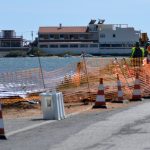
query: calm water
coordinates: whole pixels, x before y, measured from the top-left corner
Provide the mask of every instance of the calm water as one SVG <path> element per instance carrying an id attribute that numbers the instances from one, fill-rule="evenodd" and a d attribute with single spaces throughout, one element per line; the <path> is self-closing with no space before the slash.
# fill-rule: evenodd
<path id="1" fill-rule="evenodd" d="M 23 58 L 0 58 L 0 72 L 11 72 L 15 71 L 24 70 L 32 68 L 39 68 L 39 59 L 36 57 L 27 57 Z M 40 59 L 41 65 L 43 69 L 49 71 L 64 67 L 65 66 L 71 63 L 80 61 L 83 58 L 79 57 L 40 57 Z"/>
<path id="2" fill-rule="evenodd" d="M 0 81 L 0 98 L 2 97 L 19 96 L 24 97 L 28 94 L 26 93 L 38 92 L 44 89 L 42 80 L 36 72 L 32 72 L 34 73 L 32 75 L 26 74 L 26 76 L 22 75 L 24 74 L 17 75 L 12 72 L 23 70 L 27 70 L 33 68 L 38 68 L 40 67 L 39 62 L 39 58 L 35 57 L 26 57 L 24 58 L 0 58 L 0 73 L 5 72 L 10 72 L 10 74 L 4 74 L 6 75 L 1 74 Z M 41 66 L 44 71 L 50 71 L 67 66 L 67 65 L 72 64 L 78 62 L 83 58 L 79 57 L 65 57 L 67 58 L 61 57 L 40 57 Z M 46 88 L 49 88 L 54 89 L 61 80 L 63 80 L 67 72 L 68 74 L 68 67 L 64 72 L 61 72 L 61 74 L 57 73 L 49 78 L 50 77 L 44 76 L 44 81 Z"/>
<path id="3" fill-rule="evenodd" d="M 78 62 L 84 58 L 80 57 L 40 57 L 40 59 L 36 57 L 25 57 L 23 58 L 0 58 L 0 87 L 0 98 L 3 97 L 18 96 L 25 97 L 28 93 L 32 93 L 41 91 L 45 89 L 43 85 L 43 81 L 46 88 L 51 89 L 56 89 L 57 86 L 64 80 L 64 76 L 69 76 L 74 75 L 76 68 L 76 62 Z M 40 67 L 39 60 L 40 60 L 42 68 L 45 71 L 50 71 L 60 68 L 65 67 L 65 69 L 60 70 L 50 74 L 46 74 L 46 72 L 43 74 L 44 79 L 41 77 L 39 77 L 39 72 L 33 71 L 31 75 L 27 72 L 23 72 L 23 74 L 12 73 L 16 71 L 26 70 L 34 68 L 38 68 Z M 104 66 L 109 63 L 110 63 L 110 58 L 102 58 L 101 61 L 97 60 L 93 61 L 91 58 L 92 62 L 91 63 L 89 57 L 88 59 L 91 64 L 95 63 L 94 64 L 94 66 L 97 65 Z M 7 74 L 2 74 L 2 72 L 10 72 Z M 71 66 L 66 67 L 66 66 L 72 64 Z"/>

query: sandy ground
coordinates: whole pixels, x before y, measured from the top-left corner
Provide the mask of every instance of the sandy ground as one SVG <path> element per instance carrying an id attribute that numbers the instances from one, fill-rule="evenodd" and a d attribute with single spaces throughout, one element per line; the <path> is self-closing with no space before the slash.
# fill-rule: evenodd
<path id="1" fill-rule="evenodd" d="M 10 106 L 4 106 L 3 109 L 3 118 L 7 119 L 20 118 L 27 117 L 42 116 L 41 106 L 38 104 L 34 105 L 24 104 L 18 104 L 20 105 Z M 77 113 L 87 112 L 91 112 L 96 111 L 94 112 L 110 111 L 110 110 L 122 108 L 138 104 L 142 103 L 140 102 L 133 102 L 119 103 L 115 103 L 107 102 L 106 105 L 107 105 L 107 109 L 101 108 L 96 109 L 92 109 L 92 107 L 94 104 L 95 103 L 91 104 L 85 105 L 82 103 L 73 103 L 65 104 L 65 112 L 68 116 L 68 114 Z"/>

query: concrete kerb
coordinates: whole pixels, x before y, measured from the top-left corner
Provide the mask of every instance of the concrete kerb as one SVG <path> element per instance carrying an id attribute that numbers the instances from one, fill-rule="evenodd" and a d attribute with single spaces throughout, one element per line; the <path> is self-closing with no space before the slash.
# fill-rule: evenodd
<path id="1" fill-rule="evenodd" d="M 8 137 L 16 134 L 22 132 L 36 128 L 40 126 L 45 125 L 56 121 L 58 120 L 49 120 L 51 121 L 46 121 L 41 123 L 30 126 L 22 128 L 23 129 L 18 129 L 18 130 L 7 133 L 6 132 L 6 137 Z"/>
<path id="2" fill-rule="evenodd" d="M 41 126 L 44 125 L 52 123 L 57 121 L 61 121 L 59 120 L 50 120 L 46 121 L 48 120 L 44 121 L 43 119 L 44 122 L 36 124 L 26 127 L 25 127 L 21 129 L 16 130 L 11 132 L 6 133 L 6 137 L 9 137 L 16 134 L 30 130 Z M 85 112 L 91 109 L 92 107 L 93 106 L 89 106 L 88 108 L 77 112 L 66 115 L 66 118 L 69 118 L 79 114 L 83 112 Z"/>
<path id="3" fill-rule="evenodd" d="M 67 118 L 80 114 L 80 113 L 88 111 L 88 110 L 92 109 L 92 107 L 94 105 L 89 106 L 88 108 L 81 111 L 80 111 L 73 113 L 69 114 L 66 116 Z"/>

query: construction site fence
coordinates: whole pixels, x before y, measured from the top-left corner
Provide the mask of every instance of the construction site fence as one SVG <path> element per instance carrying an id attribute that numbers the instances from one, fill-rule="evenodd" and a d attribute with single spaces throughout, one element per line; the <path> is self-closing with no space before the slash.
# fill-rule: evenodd
<path id="1" fill-rule="evenodd" d="M 66 103 L 73 102 L 83 102 L 87 100 L 94 101 L 96 98 L 97 93 L 99 84 L 99 79 L 103 77 L 104 85 L 104 89 L 106 100 L 117 100 L 117 74 L 121 82 L 121 85 L 123 92 L 124 99 L 131 99 L 134 87 L 136 73 L 138 73 L 140 82 L 142 96 L 145 97 L 150 95 L 150 64 L 147 64 L 145 59 L 141 58 L 125 58 L 117 57 L 119 58 L 107 57 L 94 57 L 90 58 L 84 57 L 78 62 L 69 64 L 65 67 L 60 68 L 53 71 L 47 71 L 42 68 L 34 68 L 21 71 L 10 72 L 6 72 L 0 73 L 0 98 L 1 103 L 11 103 L 24 100 L 40 100 L 39 94 L 42 92 L 61 91 L 64 96 L 64 100 Z"/>

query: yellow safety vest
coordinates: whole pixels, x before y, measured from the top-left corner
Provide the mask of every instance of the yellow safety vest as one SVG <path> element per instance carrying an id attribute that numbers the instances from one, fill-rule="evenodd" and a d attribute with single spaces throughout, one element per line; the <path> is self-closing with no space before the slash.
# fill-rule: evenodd
<path id="1" fill-rule="evenodd" d="M 134 54 L 136 49 L 134 46 L 132 49 L 132 53 L 131 56 L 132 58 Z M 145 53 L 144 48 L 140 48 L 140 49 L 142 52 L 142 56 L 143 58 Z"/>

